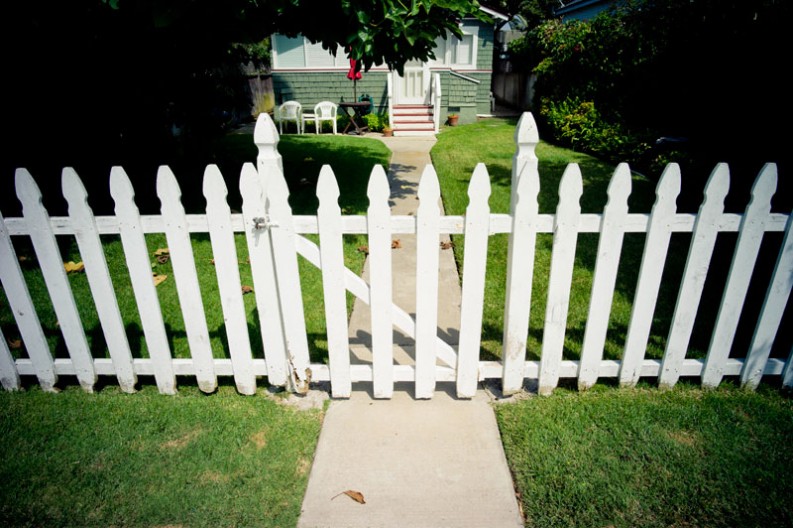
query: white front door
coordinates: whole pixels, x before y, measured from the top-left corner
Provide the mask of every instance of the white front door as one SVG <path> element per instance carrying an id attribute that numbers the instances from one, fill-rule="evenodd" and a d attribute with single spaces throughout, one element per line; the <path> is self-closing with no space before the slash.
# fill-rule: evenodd
<path id="1" fill-rule="evenodd" d="M 405 63 L 403 76 L 399 76 L 397 72 L 394 72 L 394 94 L 395 104 L 428 104 L 430 72 L 429 74 L 429 64 L 415 60 Z"/>

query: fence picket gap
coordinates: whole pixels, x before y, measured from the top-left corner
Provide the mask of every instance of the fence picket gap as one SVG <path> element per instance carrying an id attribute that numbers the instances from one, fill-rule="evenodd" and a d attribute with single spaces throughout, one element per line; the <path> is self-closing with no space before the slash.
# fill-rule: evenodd
<path id="1" fill-rule="evenodd" d="M 76 375 L 82 388 L 91 393 L 97 378 L 92 358 L 69 280 L 66 274 L 59 248 L 51 227 L 49 215 L 43 205 L 39 188 L 28 171 L 24 169 L 17 169 L 15 177 L 17 195 L 23 207 L 23 216 L 28 226 L 30 236 L 58 321 L 67 348 L 75 368 Z"/>
<path id="2" fill-rule="evenodd" d="M 549 395 L 557 385 L 560 375 L 559 371 L 562 360 L 571 286 L 575 259 L 580 213 L 580 198 L 583 193 L 582 175 L 578 165 L 573 163 L 568 165 L 562 177 L 559 188 L 559 202 L 554 220 L 554 234 L 547 302 L 543 336 L 542 353 L 540 363 L 538 392 L 542 395 Z"/>
<path id="3" fill-rule="evenodd" d="M 242 210 L 256 301 L 259 314 L 261 334 L 268 375 L 268 382 L 274 386 L 285 386 L 288 381 L 287 376 L 286 353 L 281 311 L 278 296 L 277 286 L 268 226 L 263 192 L 259 176 L 253 164 L 247 163 L 242 167 L 239 185 L 242 197 Z"/>
<path id="4" fill-rule="evenodd" d="M 764 301 L 744 365 L 740 377 L 742 386 L 751 390 L 755 390 L 759 384 L 767 363 L 775 337 L 782 319 L 785 308 L 793 286 L 793 216 L 789 219 L 785 235 L 770 283 Z"/>
<path id="5" fill-rule="evenodd" d="M 466 209 L 465 218 L 462 296 L 456 389 L 458 398 L 471 398 L 475 395 L 479 376 L 479 361 L 484 298 L 485 279 L 490 221 L 489 199 L 491 192 L 490 179 L 484 163 L 478 163 L 475 168 L 468 187 L 469 204 Z"/>
<path id="6" fill-rule="evenodd" d="M 134 201 L 134 190 L 126 173 L 123 168 L 116 166 L 111 169 L 110 182 L 110 191 L 115 204 L 115 211 L 133 290 L 136 300 L 145 338 L 154 369 L 154 375 L 159 391 L 164 394 L 176 394 L 176 381 L 172 358 L 164 323 L 160 304 L 152 276 L 150 256 L 142 228 L 139 211 Z"/>
<path id="7" fill-rule="evenodd" d="M 341 212 L 338 202 L 340 193 L 334 173 L 329 165 L 323 165 L 318 179 L 316 191 L 319 202 L 317 214 L 319 230 L 322 277 L 332 395 L 336 398 L 348 398 L 351 394 L 350 356 L 346 295 L 343 278 L 345 269 Z"/>
<path id="8" fill-rule="evenodd" d="M 671 224 L 676 212 L 676 201 L 681 189 L 681 178 L 679 166 L 675 163 L 670 163 L 664 171 L 656 189 L 656 201 L 652 209 L 633 303 L 619 375 L 620 385 L 628 387 L 636 385 L 641 374 L 641 369 L 651 329 L 655 309 L 671 236 Z"/>
<path id="9" fill-rule="evenodd" d="M 0 385 L 7 391 L 15 391 L 20 388 L 21 380 L 16 367 L 15 361 L 12 355 L 7 341 L 1 329 L 0 330 Z"/>
<path id="10" fill-rule="evenodd" d="M 227 202 L 228 190 L 222 175 L 217 165 L 209 165 L 204 172 L 203 193 L 207 201 L 206 213 L 222 309 L 224 314 L 225 327 L 236 388 L 242 395 L 254 395 L 256 391 L 256 382 L 245 308 L 242 295 L 238 256 L 234 233 L 231 223 L 231 213 Z"/>
<path id="11" fill-rule="evenodd" d="M 721 162 L 714 169 L 706 185 L 704 192 L 704 200 L 699 209 L 695 223 L 685 268 L 661 366 L 661 372 L 659 378 L 659 386 L 663 388 L 672 388 L 678 381 L 693 330 L 706 279 L 719 229 L 719 221 L 724 209 L 724 202 L 729 190 L 729 167 Z"/>
<path id="12" fill-rule="evenodd" d="M 390 213 L 389 201 L 390 189 L 387 176 L 382 166 L 376 165 L 372 171 L 367 190 L 369 205 L 367 212 L 367 225 L 368 235 L 370 288 L 373 367 L 373 393 L 375 398 L 390 398 L 393 393 L 393 360 L 392 279 Z"/>
<path id="13" fill-rule="evenodd" d="M 82 181 L 73 168 L 64 168 L 62 175 L 62 188 L 64 196 L 68 202 L 69 216 L 81 256 L 85 267 L 85 271 L 105 339 L 119 385 L 123 392 L 134 393 L 137 379 L 134 369 L 132 355 L 119 308 L 117 299 L 108 268 L 103 246 L 97 229 L 94 215 L 87 202 L 87 193 Z"/>
<path id="14" fill-rule="evenodd" d="M 260 181 L 268 182 L 265 191 L 266 198 L 267 215 L 272 225 L 270 232 L 271 247 L 275 265 L 278 297 L 281 305 L 281 313 L 290 378 L 296 392 L 303 394 L 308 392 L 312 376 L 311 371 L 300 277 L 298 266 L 294 226 L 291 208 L 288 202 L 289 191 L 281 169 L 264 168 L 266 175 L 260 174 Z"/>
<path id="15" fill-rule="evenodd" d="M 771 208 L 771 199 L 776 190 L 777 182 L 777 168 L 775 164 L 765 164 L 752 187 L 751 198 L 741 222 L 734 254 L 703 369 L 702 376 L 702 386 L 707 387 L 717 387 L 724 376 L 724 367 L 730 352 L 741 313 L 762 240 L 765 227 Z"/>
<path id="16" fill-rule="evenodd" d="M 621 163 L 617 167 L 608 187 L 608 200 L 602 216 L 589 308 L 582 346 L 578 377 L 578 390 L 586 390 L 596 383 L 605 345 L 624 236 L 624 227 L 628 212 L 628 199 L 631 193 L 631 172 L 627 163 Z"/>
<path id="17" fill-rule="evenodd" d="M 45 392 L 54 392 L 58 377 L 55 370 L 53 358 L 32 300 L 6 225 L 5 219 L 0 213 L 0 281 L 13 314 L 39 384 Z"/>
<path id="18" fill-rule="evenodd" d="M 502 392 L 506 395 L 513 394 L 522 388 L 525 375 L 526 348 L 530 313 L 536 241 L 536 228 L 535 223 L 539 208 L 538 201 L 540 182 L 535 148 L 539 140 L 536 124 L 530 113 L 526 112 L 522 116 L 517 126 L 515 137 L 517 148 L 513 160 L 511 205 L 512 231 L 509 236 L 507 263 L 507 279 L 502 346 L 503 350 L 503 365 Z"/>
<path id="19" fill-rule="evenodd" d="M 419 203 L 416 213 L 417 224 L 416 241 L 416 351 L 415 397 L 419 399 L 431 398 L 435 389 L 437 356 L 436 351 L 438 310 L 439 270 L 439 239 L 440 209 L 438 205 L 440 198 L 440 188 L 437 175 L 432 165 L 427 165 L 422 173 L 417 192 Z"/>
<path id="20" fill-rule="evenodd" d="M 181 200 L 181 191 L 175 176 L 169 167 L 161 166 L 158 171 L 157 180 L 157 193 L 161 203 L 162 217 L 180 305 L 191 355 L 196 371 L 196 379 L 200 390 L 208 394 L 217 390 L 217 383 L 205 314 L 195 263 L 192 244 L 188 230 L 185 212 Z"/>

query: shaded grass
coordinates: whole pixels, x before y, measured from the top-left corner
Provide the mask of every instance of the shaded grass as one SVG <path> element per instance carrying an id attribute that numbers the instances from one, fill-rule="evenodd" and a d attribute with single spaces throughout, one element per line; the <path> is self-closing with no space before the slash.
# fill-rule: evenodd
<path id="1" fill-rule="evenodd" d="M 232 526 L 282 527 L 296 525 L 321 424 L 320 411 L 296 411 L 263 397 L 241 398 L 228 384 L 209 397 L 192 388 L 182 388 L 177 396 L 163 398 L 152 385 L 133 395 L 121 394 L 115 387 L 90 395 L 75 386 L 58 394 L 43 393 L 36 387 L 20 393 L 0 393 L 0 525 L 19 527 L 48 526 L 88 527 L 125 526 L 180 526 L 203 527 Z"/>
<path id="2" fill-rule="evenodd" d="M 512 120 L 490 119 L 474 124 L 444 129 L 431 153 L 439 179 L 446 214 L 462 215 L 468 203 L 467 186 L 476 163 L 484 162 L 491 179 L 492 192 L 489 202 L 492 213 L 509 213 L 512 161 L 515 150 L 514 136 L 516 122 Z M 536 148 L 540 178 L 539 213 L 555 215 L 560 180 L 568 163 L 577 163 L 581 168 L 584 190 L 580 203 L 582 213 L 602 213 L 608 199 L 607 189 L 615 167 L 588 155 L 540 142 Z M 604 352 L 604 359 L 621 359 L 633 307 L 633 301 L 644 249 L 645 233 L 627 233 L 624 240 Z M 598 247 L 598 234 L 584 232 L 578 236 L 563 357 L 574 361 L 580 358 Z M 508 235 L 493 235 L 489 241 L 482 339 L 483 359 L 501 357 L 506 279 Z M 645 357 L 659 359 L 663 355 L 691 238 L 690 233 L 676 233 L 672 236 Z M 736 239 L 735 233 L 721 233 L 715 252 L 687 357 L 705 357 Z M 527 347 L 529 359 L 539 359 L 542 342 L 553 239 L 552 234 L 538 234 L 533 276 L 532 303 Z M 780 247 L 781 235 L 777 233 L 765 234 L 764 248 L 755 271 L 750 294 L 733 349 L 735 356 L 744 357 L 758 312 Z M 650 213 L 655 199 L 655 187 L 658 175 L 646 176 L 634 173 L 629 204 L 630 213 Z M 701 187 L 688 181 L 683 174 L 683 194 L 679 199 L 681 211 L 694 212 L 702 198 Z M 455 255 L 460 269 L 464 271 L 464 236 L 455 236 Z M 788 357 L 790 336 L 778 338 L 773 356 Z M 785 321 L 793 321 L 793 310 L 789 309 Z"/>
<path id="3" fill-rule="evenodd" d="M 346 214 L 364 213 L 368 203 L 365 193 L 369 175 L 374 164 L 388 165 L 391 153 L 383 143 L 372 139 L 341 136 L 286 136 L 281 138 L 279 149 L 283 156 L 285 173 L 290 189 L 290 201 L 295 215 L 316 213 L 315 187 L 321 165 L 329 163 L 337 175 L 342 193 L 340 204 Z M 193 234 L 191 238 L 213 355 L 220 358 L 228 357 L 228 343 L 210 241 L 207 234 Z M 158 248 L 168 248 L 164 233 L 146 236 L 153 272 L 168 277 L 156 288 L 173 357 L 191 357 L 171 262 L 158 263 L 153 255 Z M 143 338 L 139 312 L 132 290 L 124 253 L 118 236 L 104 236 L 103 240 L 106 257 L 133 355 L 137 357 L 148 357 L 148 349 Z M 25 276 L 46 336 L 55 356 L 66 358 L 68 354 L 35 255 L 26 237 L 14 237 L 18 255 L 22 256 Z M 321 276 L 321 271 L 300 257 L 299 261 L 311 361 L 327 361 L 327 348 Z M 242 163 L 255 161 L 257 150 L 251 134 L 234 134 L 223 138 L 215 144 L 212 158 L 221 168 L 229 190 L 229 204 L 233 211 L 241 210 L 238 180 Z M 85 274 L 71 274 L 70 281 L 92 353 L 96 358 L 109 356 Z M 188 213 L 203 213 L 205 202 L 201 194 L 200 175 L 175 171 L 183 191 L 183 202 Z M 142 212 L 158 214 L 159 202 L 155 193 L 155 173 L 138 176 L 132 180 L 137 192 L 137 202 Z M 244 300 L 254 357 L 264 358 L 255 294 L 247 294 Z M 361 271 L 365 256 L 355 249 L 366 242 L 364 236 L 345 236 L 345 265 L 357 273 Z M 19 333 L 4 294 L 0 290 L 0 324 L 8 340 L 19 339 Z M 255 286 L 252 280 L 245 237 L 241 232 L 236 238 L 242 285 Z M 63 262 L 82 260 L 73 237 L 60 236 Z M 23 349 L 13 351 L 20 357 L 27 357 Z M 348 314 L 352 306 L 352 296 L 348 295 Z M 41 185 L 45 194 L 51 189 Z"/>
<path id="4" fill-rule="evenodd" d="M 726 387 L 711 392 L 682 383 L 669 393 L 651 389 L 619 389 L 602 387 L 586 393 L 558 390 L 552 395 L 495 407 L 504 446 L 522 504 L 527 527 L 683 527 L 696 526 L 719 527 L 781 527 L 793 524 L 793 511 L 787 506 L 793 487 L 788 476 L 793 468 L 793 456 L 787 446 L 793 434 L 793 402 L 766 385 L 757 394 Z"/>

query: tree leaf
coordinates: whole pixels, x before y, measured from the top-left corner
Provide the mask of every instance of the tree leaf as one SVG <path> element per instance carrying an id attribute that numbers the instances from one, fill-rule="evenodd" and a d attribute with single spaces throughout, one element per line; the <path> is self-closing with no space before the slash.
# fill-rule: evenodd
<path id="1" fill-rule="evenodd" d="M 169 255 L 169 249 L 167 248 L 158 248 L 154 253 L 155 256 L 165 255 Z"/>
<path id="2" fill-rule="evenodd" d="M 334 496 L 331 500 L 332 500 L 339 496 L 343 494 L 346 495 L 357 502 L 361 504 L 365 504 L 364 496 L 361 492 L 353 490 L 346 490 Z"/>
<path id="3" fill-rule="evenodd" d="M 244 294 L 252 293 L 253 292 L 253 288 L 250 286 L 246 285 L 242 285 L 241 289 L 244 296 Z"/>
<path id="4" fill-rule="evenodd" d="M 368 246 L 364 245 L 357 247 L 357 251 L 360 252 L 365 253 L 363 254 L 367 255 L 369 254 L 369 250 Z"/>
<path id="5" fill-rule="evenodd" d="M 153 273 L 153 277 L 154 285 L 157 286 L 166 280 L 168 276 L 163 274 L 159 274 Z"/>
<path id="6" fill-rule="evenodd" d="M 391 247 L 392 249 L 396 249 L 403 248 L 399 239 L 396 239 L 392 241 Z"/>
<path id="7" fill-rule="evenodd" d="M 8 341 L 8 345 L 11 350 L 21 349 L 22 345 L 21 339 L 9 339 Z"/>
<path id="8" fill-rule="evenodd" d="M 454 245 L 453 242 L 449 241 L 448 242 L 444 241 L 443 240 L 440 244 L 441 249 L 446 250 L 451 248 L 455 246 Z"/>
<path id="9" fill-rule="evenodd" d="M 76 263 L 72 261 L 68 261 L 70 262 L 64 263 L 64 268 L 67 273 L 78 273 L 84 271 L 84 266 L 83 262 Z"/>

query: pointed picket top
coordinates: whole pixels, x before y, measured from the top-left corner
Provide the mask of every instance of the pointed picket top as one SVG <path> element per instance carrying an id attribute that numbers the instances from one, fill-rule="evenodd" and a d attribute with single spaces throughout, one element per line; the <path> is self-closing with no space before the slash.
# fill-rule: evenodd
<path id="1" fill-rule="evenodd" d="M 122 203 L 134 202 L 135 193 L 131 181 L 122 166 L 113 166 L 111 170 L 109 183 L 111 196 L 117 204 Z"/>
<path id="2" fill-rule="evenodd" d="M 559 220 L 565 219 L 569 211 L 575 210 L 580 212 L 580 199 L 583 194 L 583 183 L 581 171 L 579 165 L 575 163 L 570 163 L 566 168 L 560 182 L 558 194 L 560 199 L 557 208 L 557 216 Z"/>
<path id="3" fill-rule="evenodd" d="M 283 173 L 283 164 L 282 157 L 278 151 L 277 146 L 280 140 L 280 136 L 272 119 L 267 113 L 261 113 L 257 119 L 254 131 L 254 143 L 258 146 L 257 165 L 260 177 L 264 179 L 268 175 L 266 169 L 277 168 Z M 263 187 L 266 188 L 266 180 L 263 180 Z"/>
<path id="4" fill-rule="evenodd" d="M 208 203 L 219 203 L 225 201 L 228 195 L 228 189 L 226 185 L 225 180 L 218 166 L 214 164 L 209 164 L 205 169 L 202 189 L 204 197 L 206 198 Z M 218 197 L 223 199 L 215 199 Z"/>
<path id="5" fill-rule="evenodd" d="M 170 206 L 174 202 L 169 202 L 171 199 L 175 201 L 180 200 L 182 195 L 180 187 L 172 170 L 167 165 L 163 165 L 158 168 L 156 183 L 156 191 L 158 196 L 164 205 Z"/>
<path id="6" fill-rule="evenodd" d="M 319 200 L 319 208 L 322 209 L 335 206 L 338 209 L 338 199 L 341 195 L 335 175 L 330 165 L 324 164 L 321 169 L 316 187 L 316 194 Z"/>
<path id="7" fill-rule="evenodd" d="M 24 207 L 30 204 L 42 201 L 42 196 L 39 187 L 28 170 L 24 168 L 18 168 L 15 173 L 15 183 L 17 195 Z"/>
<path id="8" fill-rule="evenodd" d="M 62 172 L 62 188 L 63 194 L 69 205 L 71 212 L 72 203 L 87 203 L 87 192 L 81 179 L 73 167 L 65 167 Z"/>
<path id="9" fill-rule="evenodd" d="M 373 167 L 367 187 L 367 195 L 371 204 L 386 201 L 390 198 L 390 188 L 387 176 L 383 166 L 378 164 Z"/>
<path id="10" fill-rule="evenodd" d="M 676 200 L 680 193 L 681 189 L 681 177 L 680 166 L 676 163 L 669 163 L 664 170 L 658 183 L 656 189 L 656 199 L 652 211 L 653 215 L 658 213 L 663 214 L 670 214 L 676 212 Z"/>
<path id="11" fill-rule="evenodd" d="M 421 176 L 417 192 L 419 203 L 418 209 L 421 210 L 427 207 L 433 207 L 437 208 L 437 201 L 440 197 L 440 188 L 436 172 L 432 164 L 427 164 L 424 169 Z"/>
<path id="12" fill-rule="evenodd" d="M 487 204 L 488 201 L 491 194 L 491 187 L 489 175 L 487 170 L 485 164 L 480 162 L 476 166 L 473 172 L 469 185 L 467 193 L 469 198 L 469 204 L 478 202 Z"/>
<path id="13" fill-rule="evenodd" d="M 718 163 L 712 172 L 703 191 L 704 199 L 700 209 L 704 209 L 706 205 L 713 203 L 721 206 L 723 212 L 723 205 L 730 188 L 730 175 L 728 163 Z"/>
<path id="14" fill-rule="evenodd" d="M 777 171 L 777 165 L 774 163 L 766 163 L 762 168 L 752 187 L 750 201 L 747 207 L 747 214 L 751 211 L 766 208 L 770 209 L 770 202 L 777 189 L 777 182 L 778 178 Z"/>
<path id="15" fill-rule="evenodd" d="M 626 211 L 628 207 L 628 199 L 632 191 L 632 181 L 630 169 L 628 163 L 620 163 L 615 170 L 610 182 L 607 190 L 608 200 L 606 206 L 607 211 L 611 206 L 623 206 Z M 620 207 L 620 211 L 624 208 Z"/>
<path id="16" fill-rule="evenodd" d="M 535 148 L 539 141 L 539 135 L 536 123 L 531 112 L 524 112 L 520 118 L 517 125 L 514 137 L 517 147 L 516 156 L 525 156 L 531 158 L 536 159 Z"/>

